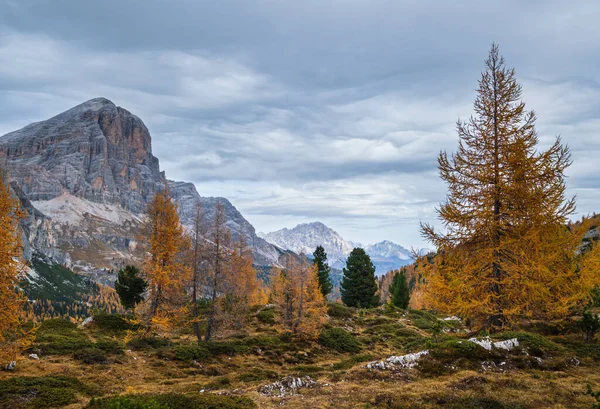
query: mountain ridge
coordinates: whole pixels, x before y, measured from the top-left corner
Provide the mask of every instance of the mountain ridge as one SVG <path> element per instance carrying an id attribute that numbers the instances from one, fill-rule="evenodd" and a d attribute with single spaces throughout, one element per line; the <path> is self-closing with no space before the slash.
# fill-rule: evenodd
<path id="1" fill-rule="evenodd" d="M 38 121 L 0 137 L 0 164 L 6 166 L 14 195 L 19 198 L 28 215 L 21 223 L 27 259 L 37 252 L 77 271 L 92 275 L 96 279 L 110 283 L 115 270 L 140 258 L 136 251 L 136 230 L 147 204 L 158 190 L 168 183 L 183 224 L 190 224 L 190 210 L 201 204 L 206 210 L 209 223 L 219 201 L 223 203 L 228 224 L 236 235 L 243 234 L 253 248 L 256 262 L 265 265 L 276 264 L 282 250 L 257 237 L 254 228 L 226 198 L 202 198 L 192 183 L 169 181 L 152 152 L 152 139 L 148 129 L 140 118 L 103 97 L 97 97 L 43 121 Z"/>

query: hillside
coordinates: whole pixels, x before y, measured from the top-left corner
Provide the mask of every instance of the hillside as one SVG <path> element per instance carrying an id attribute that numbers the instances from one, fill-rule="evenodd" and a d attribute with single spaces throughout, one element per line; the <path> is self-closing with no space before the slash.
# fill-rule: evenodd
<path id="1" fill-rule="evenodd" d="M 166 338 L 140 338 L 126 316 L 98 315 L 83 328 L 62 320 L 48 320 L 43 323 L 29 352 L 37 354 L 38 359 L 23 357 L 14 372 L 0 372 L 0 408 L 153 408 L 308 408 L 335 407 L 352 409 L 447 408 L 513 409 L 518 408 L 591 409 L 595 399 L 586 393 L 588 384 L 600 386 L 600 343 L 586 344 L 572 322 L 537 322 L 518 331 L 495 334 L 490 341 L 483 335 L 475 338 L 460 321 L 413 310 L 407 312 L 383 308 L 359 311 L 336 304 L 329 304 L 330 321 L 317 342 L 294 340 L 273 325 L 274 310 L 269 306 L 253 312 L 248 318 L 249 325 L 245 331 L 221 333 L 217 341 L 196 345 L 185 330 Z"/>

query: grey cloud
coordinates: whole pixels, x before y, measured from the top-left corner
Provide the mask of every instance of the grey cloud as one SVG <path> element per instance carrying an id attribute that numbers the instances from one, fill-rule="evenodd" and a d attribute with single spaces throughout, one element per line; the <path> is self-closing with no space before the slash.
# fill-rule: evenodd
<path id="1" fill-rule="evenodd" d="M 0 135 L 54 115 L 90 98 L 104 96 L 141 117 L 154 135 L 154 151 L 171 178 L 193 181 L 204 196 L 227 196 L 259 230 L 272 230 L 303 221 L 322 220 L 355 241 L 368 242 L 388 238 L 406 245 L 423 244 L 417 230 L 419 220 L 435 222 L 434 206 L 445 198 L 445 187 L 436 174 L 436 158 L 439 150 L 453 150 L 456 145 L 455 120 L 469 117 L 477 79 L 491 41 L 496 41 L 524 84 L 524 101 L 539 114 L 538 127 L 542 148 L 559 133 L 572 149 L 574 164 L 568 171 L 569 194 L 578 193 L 579 213 L 596 210 L 600 195 L 600 166 L 597 158 L 600 153 L 600 75 L 595 68 L 600 64 L 600 31 L 594 29 L 600 17 L 600 5 L 591 1 L 505 1 L 498 3 L 433 1 L 371 0 L 294 1 L 248 0 L 195 1 L 181 0 L 84 2 L 77 0 L 0 0 Z"/>

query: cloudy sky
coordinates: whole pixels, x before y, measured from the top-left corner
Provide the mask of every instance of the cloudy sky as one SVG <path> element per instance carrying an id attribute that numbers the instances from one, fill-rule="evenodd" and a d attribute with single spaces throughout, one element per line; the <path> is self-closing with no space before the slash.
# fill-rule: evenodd
<path id="1" fill-rule="evenodd" d="M 574 163 L 568 172 L 569 193 L 578 195 L 578 215 L 600 210 L 600 69 L 600 3 L 596 1 L 531 1 L 275 0 L 102 0 L 0 0 L 0 135 L 54 115 L 91 98 L 103 96 L 141 117 L 152 132 L 154 153 L 170 178 L 194 182 L 202 196 L 227 196 L 257 229 L 265 232 L 319 219 L 349 239 L 365 243 L 388 239 L 410 247 L 424 245 L 418 231 L 419 221 L 435 221 L 435 206 L 445 198 L 445 187 L 437 178 L 436 157 L 441 149 L 452 151 L 456 145 L 455 121 L 470 116 L 477 80 L 492 41 L 498 42 L 509 66 L 515 66 L 529 108 L 536 110 L 542 146 L 547 146 L 558 133 L 572 149 Z"/>

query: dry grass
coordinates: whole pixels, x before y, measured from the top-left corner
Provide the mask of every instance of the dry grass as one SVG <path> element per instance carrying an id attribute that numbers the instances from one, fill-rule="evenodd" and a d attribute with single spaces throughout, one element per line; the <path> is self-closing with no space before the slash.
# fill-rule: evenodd
<path id="1" fill-rule="evenodd" d="M 332 321 L 332 325 L 348 327 L 363 342 L 371 342 L 358 354 L 335 353 L 315 343 L 297 345 L 293 343 L 260 348 L 253 347 L 245 354 L 215 356 L 200 362 L 182 362 L 173 360 L 168 349 L 126 350 L 124 355 L 112 356 L 108 364 L 84 364 L 68 356 L 46 356 L 37 361 L 22 357 L 15 373 L 0 372 L 0 380 L 15 376 L 67 375 L 97 389 L 101 395 L 156 393 L 222 393 L 248 396 L 261 408 L 431 408 L 518 408 L 591 409 L 594 400 L 585 394 L 587 382 L 597 389 L 600 384 L 600 372 L 596 359 L 584 358 L 580 366 L 564 366 L 557 370 L 521 369 L 512 368 L 506 372 L 488 372 L 481 370 L 462 369 L 450 370 L 439 376 L 424 373 L 417 368 L 392 373 L 366 370 L 364 362 L 352 361 L 353 356 L 367 354 L 377 359 L 405 352 L 400 348 L 394 348 L 402 339 L 388 333 L 393 326 L 383 326 L 381 331 L 374 330 L 367 320 L 377 316 L 366 316 L 361 319 Z M 308 375 L 320 383 L 320 387 L 301 390 L 298 394 L 281 397 L 268 397 L 257 392 L 259 387 L 288 375 L 299 376 Z M 91 397 L 82 394 L 78 402 L 67 407 L 74 409 L 85 407 Z M 407 318 L 393 318 L 398 324 L 397 328 L 414 328 Z M 177 343 L 192 342 L 187 335 L 179 335 Z M 265 332 L 250 331 L 250 336 L 265 335 Z M 430 338 L 428 332 L 416 329 L 421 336 Z M 372 344 L 374 337 L 382 339 L 381 343 Z"/>

